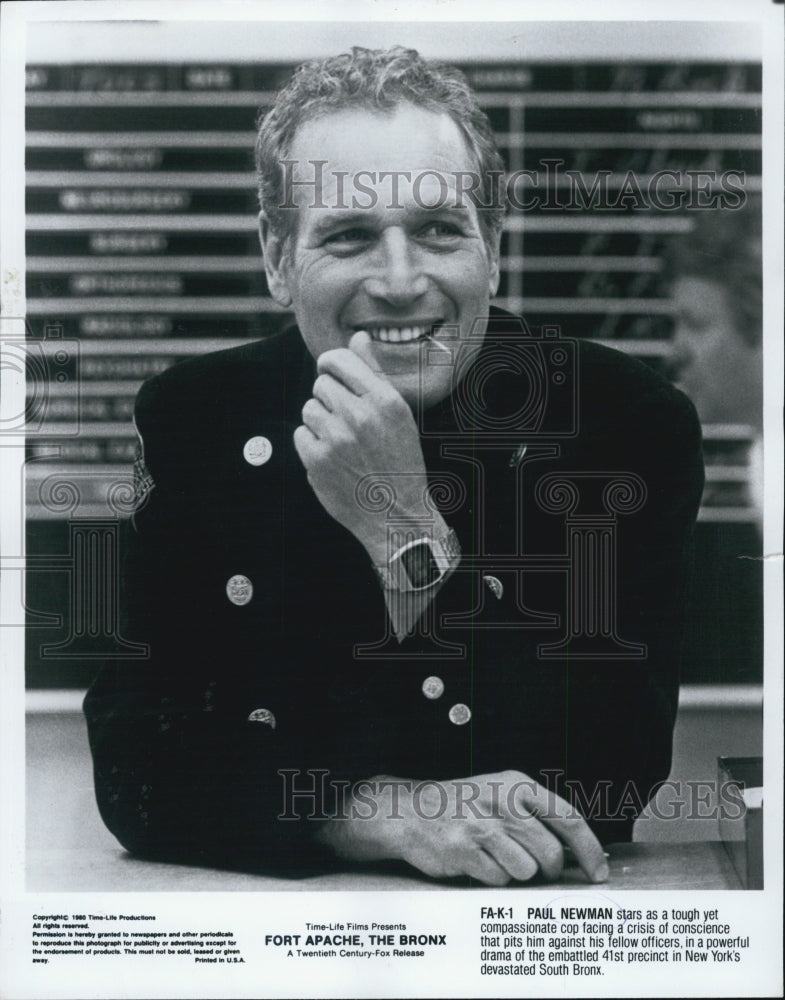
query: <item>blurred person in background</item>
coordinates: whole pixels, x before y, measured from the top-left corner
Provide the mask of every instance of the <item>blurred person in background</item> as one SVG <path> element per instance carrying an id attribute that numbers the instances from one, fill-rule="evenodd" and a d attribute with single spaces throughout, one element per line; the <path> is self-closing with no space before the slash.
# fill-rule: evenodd
<path id="1" fill-rule="evenodd" d="M 671 373 L 675 382 L 693 401 L 703 424 L 743 425 L 750 429 L 748 500 L 760 525 L 762 518 L 762 276 L 761 203 L 756 195 L 739 208 L 695 212 L 693 230 L 673 243 L 665 255 L 665 273 L 676 310 Z"/>
<path id="2" fill-rule="evenodd" d="M 692 231 L 673 241 L 664 258 L 664 273 L 675 307 L 671 377 L 694 403 L 704 426 L 707 479 L 701 506 L 710 513 L 696 534 L 694 573 L 683 654 L 693 679 L 704 684 L 721 676 L 734 683 L 760 683 L 763 658 L 762 571 L 763 460 L 762 439 L 762 273 L 761 205 L 759 196 L 753 195 L 739 208 L 692 212 Z M 711 474 L 712 465 L 722 468 L 746 461 L 745 482 L 737 483 Z M 745 515 L 732 521 L 725 509 L 741 507 Z"/>

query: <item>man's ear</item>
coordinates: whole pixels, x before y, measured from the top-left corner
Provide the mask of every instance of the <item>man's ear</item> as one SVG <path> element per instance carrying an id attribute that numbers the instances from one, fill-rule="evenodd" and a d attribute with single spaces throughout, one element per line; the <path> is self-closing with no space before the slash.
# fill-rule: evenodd
<path id="1" fill-rule="evenodd" d="M 286 308 L 292 304 L 292 298 L 289 288 L 289 263 L 286 245 L 286 240 L 275 231 L 265 213 L 261 211 L 258 217 L 258 223 L 259 235 L 268 287 L 271 295 L 277 304 Z"/>

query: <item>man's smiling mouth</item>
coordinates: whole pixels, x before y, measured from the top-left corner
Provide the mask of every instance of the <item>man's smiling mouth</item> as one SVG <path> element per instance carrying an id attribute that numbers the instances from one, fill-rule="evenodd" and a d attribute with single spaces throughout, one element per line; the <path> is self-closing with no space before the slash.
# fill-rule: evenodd
<path id="1" fill-rule="evenodd" d="M 435 329 L 440 325 L 438 321 L 427 323 L 395 326 L 391 325 L 367 325 L 356 328 L 363 329 L 367 332 L 373 341 L 385 343 L 408 343 L 423 339 L 432 335 Z"/>

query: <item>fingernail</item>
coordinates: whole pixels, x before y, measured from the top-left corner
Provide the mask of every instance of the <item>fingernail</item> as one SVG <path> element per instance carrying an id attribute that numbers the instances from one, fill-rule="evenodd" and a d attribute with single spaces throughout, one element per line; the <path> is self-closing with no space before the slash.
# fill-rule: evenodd
<path id="1" fill-rule="evenodd" d="M 607 881 L 609 874 L 609 868 L 607 862 L 603 860 L 596 868 L 593 877 L 593 882 L 602 882 Z"/>

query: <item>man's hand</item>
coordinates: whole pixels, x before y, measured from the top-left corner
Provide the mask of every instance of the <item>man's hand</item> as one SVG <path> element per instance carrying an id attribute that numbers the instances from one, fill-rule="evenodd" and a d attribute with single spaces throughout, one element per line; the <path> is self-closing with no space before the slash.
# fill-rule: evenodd
<path id="1" fill-rule="evenodd" d="M 328 513 L 351 532 L 363 544 L 376 565 L 387 564 L 387 510 L 368 510 L 372 503 L 358 501 L 357 488 L 365 476 L 390 484 L 395 493 L 394 509 L 396 521 L 414 531 L 429 530 L 436 515 L 425 504 L 427 477 L 415 420 L 409 406 L 385 377 L 375 370 L 370 338 L 363 330 L 353 335 L 348 348 L 330 350 L 322 354 L 317 361 L 318 376 L 313 387 L 313 397 L 307 401 L 302 411 L 303 425 L 295 430 L 294 443 L 315 493 Z"/>
<path id="2" fill-rule="evenodd" d="M 559 879 L 564 863 L 564 847 L 568 847 L 591 882 L 602 882 L 608 878 L 608 867 L 601 845 L 584 820 L 566 801 L 518 771 L 507 771 L 458 780 L 441 782 L 418 782 L 388 778 L 372 778 L 347 805 L 345 818 L 330 820 L 321 831 L 318 839 L 334 848 L 339 857 L 365 861 L 391 859 L 404 860 L 427 875 L 438 878 L 468 875 L 488 885 L 501 886 L 513 881 L 528 881 L 539 871 L 547 880 Z"/>

